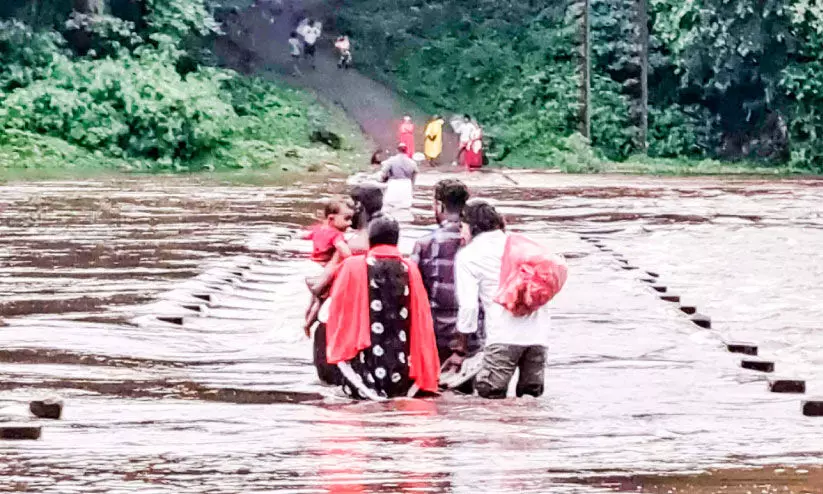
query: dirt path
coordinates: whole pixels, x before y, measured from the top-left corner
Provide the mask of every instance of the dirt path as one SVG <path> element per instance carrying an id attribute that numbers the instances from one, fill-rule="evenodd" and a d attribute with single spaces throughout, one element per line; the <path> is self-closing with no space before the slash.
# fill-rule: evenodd
<path id="1" fill-rule="evenodd" d="M 334 18 L 334 8 L 330 3 L 311 0 L 284 0 L 278 15 L 264 2 L 241 13 L 227 24 L 225 36 L 218 40 L 215 51 L 224 62 L 235 67 L 249 69 L 261 76 L 284 80 L 296 86 L 312 90 L 323 99 L 340 106 L 381 149 L 393 149 L 397 142 L 397 129 L 404 114 L 413 116 L 417 129 L 416 143 L 418 151 L 422 151 L 424 129 L 427 117 L 424 112 L 385 86 L 354 69 L 338 70 L 333 49 L 333 34 L 324 29 L 324 36 L 318 43 L 316 68 L 312 69 L 306 61 L 301 61 L 301 76 L 295 75 L 287 44 L 289 34 L 302 17 L 309 16 L 327 21 Z M 443 157 L 444 161 L 451 161 L 456 154 L 456 136 L 447 134 Z M 353 40 L 355 65 L 357 60 L 357 44 L 366 40 Z"/>

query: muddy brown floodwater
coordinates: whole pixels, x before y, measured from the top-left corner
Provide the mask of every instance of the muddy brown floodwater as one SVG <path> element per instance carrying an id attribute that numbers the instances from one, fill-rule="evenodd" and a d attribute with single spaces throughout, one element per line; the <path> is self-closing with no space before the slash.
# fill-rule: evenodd
<path id="1" fill-rule="evenodd" d="M 310 221 L 321 197 L 344 190 L 343 182 L 301 188 L 206 186 L 182 178 L 16 184 L 0 187 L 0 406 L 18 407 L 33 398 L 57 394 L 67 400 L 63 421 L 44 422 L 41 440 L 29 442 L 0 442 L 0 491 L 67 493 L 408 492 L 754 492 L 823 492 L 823 419 L 803 416 L 801 401 L 823 393 L 823 182 L 811 180 L 679 179 L 510 173 L 466 176 L 476 195 L 494 199 L 516 230 L 524 231 L 569 256 L 570 276 L 565 290 L 553 301 L 554 325 L 544 398 L 488 402 L 449 394 L 433 400 L 353 403 L 317 383 L 300 323 L 307 298 L 301 279 L 317 269 L 304 256 L 310 247 L 293 234 Z M 750 341 L 776 368 L 771 375 L 741 368 L 742 355 L 727 352 L 726 341 Z M 645 281 L 646 271 L 657 273 L 667 292 L 712 318 L 712 329 L 700 328 Z M 440 176 L 425 174 L 416 196 L 421 222 L 404 230 L 404 248 L 426 231 L 431 186 Z M 768 378 L 805 379 L 806 395 L 769 393 Z"/>

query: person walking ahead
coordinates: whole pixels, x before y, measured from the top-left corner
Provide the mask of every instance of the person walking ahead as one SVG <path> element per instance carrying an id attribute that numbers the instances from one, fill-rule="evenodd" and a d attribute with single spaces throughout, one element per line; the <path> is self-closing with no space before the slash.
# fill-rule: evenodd
<path id="1" fill-rule="evenodd" d="M 544 372 L 551 319 L 548 306 L 544 305 L 528 315 L 516 316 L 494 300 L 500 285 L 500 275 L 508 237 L 506 233 L 504 220 L 491 205 L 482 201 L 474 201 L 464 208 L 461 221 L 464 232 L 470 240 L 467 246 L 456 255 L 455 278 L 459 307 L 457 327 L 459 332 L 463 334 L 460 345 L 465 348 L 468 335 L 475 333 L 478 327 L 478 316 L 481 304 L 485 314 L 484 325 L 487 338 L 482 367 L 476 378 L 475 387 L 479 395 L 486 398 L 504 398 L 515 370 L 519 369 L 520 373 L 516 391 L 518 397 L 525 395 L 540 396 L 544 390 Z"/>

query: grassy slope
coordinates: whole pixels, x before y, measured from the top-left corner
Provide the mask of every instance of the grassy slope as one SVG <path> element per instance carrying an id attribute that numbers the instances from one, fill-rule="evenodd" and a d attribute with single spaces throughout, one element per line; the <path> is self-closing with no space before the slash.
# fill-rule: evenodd
<path id="1" fill-rule="evenodd" d="M 203 168 L 212 171 L 215 176 L 228 177 L 235 174 L 241 182 L 250 181 L 279 183 L 292 180 L 306 171 L 318 172 L 357 169 L 368 162 L 367 150 L 372 148 L 355 123 L 336 107 L 324 103 L 310 93 L 270 83 L 260 83 L 268 86 L 268 91 L 278 99 L 299 110 L 285 115 L 268 111 L 256 116 L 262 119 L 252 135 L 230 138 L 227 146 L 204 158 Z M 149 161 L 110 157 L 99 151 L 95 152 L 54 137 L 23 131 L 4 129 L 0 134 L 0 182 L 60 178 L 79 178 L 126 172 L 152 172 L 157 168 Z M 309 137 L 311 130 L 322 127 L 339 135 L 343 138 L 343 149 L 334 150 L 325 145 L 310 142 Z"/>

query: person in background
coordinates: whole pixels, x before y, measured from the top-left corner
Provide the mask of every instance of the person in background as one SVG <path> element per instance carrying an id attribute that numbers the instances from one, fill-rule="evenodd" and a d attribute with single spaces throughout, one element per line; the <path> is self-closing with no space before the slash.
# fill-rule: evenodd
<path id="1" fill-rule="evenodd" d="M 410 116 L 403 116 L 403 121 L 400 126 L 399 131 L 399 142 L 400 142 L 406 145 L 406 155 L 410 158 L 414 155 L 415 149 L 415 138 L 414 134 L 415 130 L 415 126 Z"/>
<path id="2" fill-rule="evenodd" d="M 402 221 L 413 220 L 411 210 L 413 199 L 413 189 L 419 169 L 416 162 L 408 156 L 406 143 L 400 142 L 397 148 L 397 154 L 383 162 L 378 177 L 379 181 L 387 183 L 384 198 L 383 213 L 395 215 Z"/>
<path id="3" fill-rule="evenodd" d="M 463 243 L 461 235 L 461 213 L 470 195 L 467 186 L 458 180 L 446 179 L 438 182 L 435 188 L 433 206 L 438 227 L 430 234 L 416 242 L 411 258 L 419 267 L 429 298 L 432 314 L 440 363 L 444 364 L 456 351 L 460 358 L 471 357 L 484 348 L 484 336 L 482 325 L 476 332 L 469 335 L 466 349 L 461 347 L 459 334 L 457 330 L 458 306 L 455 287 L 455 258 Z"/>
<path id="4" fill-rule="evenodd" d="M 473 121 L 469 114 L 464 115 L 463 124 L 460 129 L 460 134 L 458 158 L 458 162 L 468 170 L 475 170 L 483 166 L 482 143 L 483 134 L 482 130 L 477 123 Z"/>
<path id="5" fill-rule="evenodd" d="M 311 67 L 316 69 L 316 44 L 322 33 L 322 29 L 320 23 L 315 20 L 309 19 L 302 31 L 302 33 L 304 44 L 303 52 L 305 57 L 311 60 Z"/>
<path id="6" fill-rule="evenodd" d="M 333 283 L 327 328 L 327 359 L 330 364 L 337 364 L 343 377 L 343 392 L 355 399 L 382 399 L 405 396 L 413 397 L 418 390 L 431 393 L 437 393 L 440 370 L 428 299 L 417 265 L 403 258 L 397 247 L 400 233 L 397 221 L 385 214 L 371 221 L 368 229 L 370 248 L 366 255 L 353 257 L 344 261 Z"/>
<path id="7" fill-rule="evenodd" d="M 290 37 L 288 41 L 291 59 L 292 59 L 294 72 L 297 75 L 302 75 L 299 66 L 300 60 L 302 56 L 302 44 L 298 37 L 297 32 L 292 31 Z"/>
<path id="8" fill-rule="evenodd" d="M 339 36 L 335 42 L 335 47 L 339 55 L 338 68 L 350 68 L 352 63 L 351 44 L 348 34 L 344 34 Z"/>
<path id="9" fill-rule="evenodd" d="M 464 208 L 461 221 L 468 244 L 456 255 L 455 270 L 455 282 L 459 306 L 457 328 L 461 334 L 459 347 L 464 354 L 467 347 L 468 336 L 478 331 L 478 316 L 482 305 L 485 316 L 486 345 L 481 369 L 475 379 L 475 387 L 479 395 L 486 398 L 504 398 L 515 371 L 519 369 L 519 377 L 516 387 L 517 396 L 541 396 L 544 390 L 544 373 L 547 347 L 551 326 L 551 319 L 548 306 L 544 305 L 528 315 L 516 316 L 494 301 L 500 285 L 500 275 L 507 239 L 504 220 L 491 205 L 482 201 L 472 201 Z M 453 365 L 460 366 L 459 358 L 454 358 Z"/>
<path id="10" fill-rule="evenodd" d="M 425 131 L 424 153 L 428 161 L 431 166 L 436 166 L 443 149 L 443 127 L 445 123 L 441 116 L 435 115 L 427 125 Z"/>
<path id="11" fill-rule="evenodd" d="M 324 210 L 324 221 L 312 228 L 303 238 L 313 242 L 313 249 L 311 260 L 325 267 L 336 254 L 341 260 L 350 257 L 352 253 L 343 235 L 352 224 L 353 211 L 346 202 L 339 200 L 334 200 L 327 203 Z M 316 320 L 320 307 L 320 299 L 312 294 L 312 300 L 306 312 L 306 324 L 304 329 L 306 336 L 310 336 L 310 329 Z"/>

